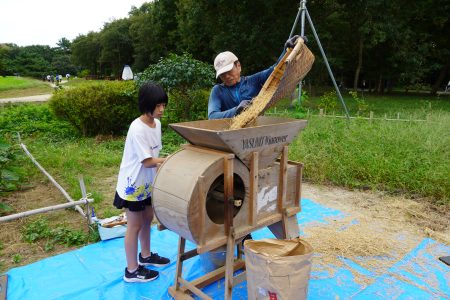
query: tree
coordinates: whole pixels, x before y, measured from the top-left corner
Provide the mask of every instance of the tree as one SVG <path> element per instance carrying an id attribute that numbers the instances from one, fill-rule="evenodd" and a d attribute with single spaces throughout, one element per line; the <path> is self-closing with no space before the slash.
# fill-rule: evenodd
<path id="1" fill-rule="evenodd" d="M 215 73 L 213 67 L 209 64 L 193 59 L 192 55 L 186 53 L 182 55 L 171 54 L 167 57 L 161 60 L 156 64 L 150 66 L 143 72 L 138 81 L 138 85 L 142 85 L 144 82 L 153 81 L 158 83 L 171 93 L 171 102 L 170 106 L 173 112 L 171 117 L 175 117 L 175 121 L 192 120 L 205 117 L 207 105 L 208 97 L 201 94 L 201 89 L 212 87 Z"/>
<path id="2" fill-rule="evenodd" d="M 70 54 L 71 49 L 70 51 L 71 44 L 70 40 L 66 39 L 68 38 L 62 37 L 57 43 L 57 49 L 61 51 L 66 54 Z"/>
<path id="3" fill-rule="evenodd" d="M 91 74 L 98 74 L 99 68 L 99 61 L 101 49 L 100 38 L 100 34 L 95 32 L 90 32 L 86 35 L 80 35 L 74 39 L 70 47 L 72 54 L 71 59 L 74 64 L 79 66 L 84 69 L 88 69 Z"/>
<path id="4" fill-rule="evenodd" d="M 223 0 L 214 1 L 202 0 L 197 1 L 187 0 L 178 0 L 178 18 L 180 34 L 180 43 L 184 50 L 189 49 L 193 52 L 194 57 L 212 62 L 216 54 L 223 51 L 229 50 L 235 53 L 243 63 L 244 73 L 253 73 L 268 67 L 275 62 L 283 50 L 283 46 L 289 34 L 299 6 L 295 1 L 281 0 L 268 1 L 260 0 L 243 0 L 238 2 Z"/>
<path id="5" fill-rule="evenodd" d="M 112 74 L 116 76 L 121 72 L 125 64 L 131 65 L 133 61 L 133 47 L 129 33 L 130 19 L 119 19 L 105 24 L 100 36 L 101 51 L 99 60 L 102 65 L 102 72 L 105 74 Z"/>
<path id="6" fill-rule="evenodd" d="M 48 46 L 36 45 L 31 46 L 19 47 L 13 55 L 12 59 L 13 63 L 13 72 L 20 75 L 25 76 L 29 76 L 33 77 L 40 78 L 45 74 L 53 73 L 54 70 L 51 69 L 51 61 L 53 54 L 53 50 Z"/>
<path id="7" fill-rule="evenodd" d="M 58 54 L 60 55 L 55 55 L 52 60 L 51 66 L 54 71 L 58 74 L 63 75 L 68 73 L 71 74 L 76 74 L 77 70 L 77 68 L 72 64 L 71 60 L 71 56 L 67 54 Z"/>
<path id="8" fill-rule="evenodd" d="M 153 20 L 152 11 L 154 4 L 153 2 L 149 3 L 144 3 L 139 9 L 134 7 L 130 13 L 130 22 L 131 22 L 129 30 L 131 39 L 132 39 L 134 51 L 133 57 L 134 59 L 133 69 L 138 71 L 142 71 L 150 65 L 151 61 L 151 52 L 148 46 L 156 42 L 156 37 L 152 29 Z"/>
<path id="9" fill-rule="evenodd" d="M 135 64 L 133 65 L 139 71 L 143 70 L 152 63 L 156 63 L 161 57 L 165 57 L 170 53 L 177 53 L 177 46 L 179 42 L 178 37 L 177 18 L 176 20 L 177 11 L 176 0 L 158 0 L 150 3 L 145 3 L 138 9 L 133 9 L 130 13 L 130 18 L 131 22 L 130 29 L 130 35 L 133 41 Z"/>
<path id="10" fill-rule="evenodd" d="M 12 65 L 11 56 L 13 46 L 18 47 L 14 45 L 8 44 L 0 44 L 0 76 L 6 76 L 11 75 L 13 74 L 12 69 Z"/>

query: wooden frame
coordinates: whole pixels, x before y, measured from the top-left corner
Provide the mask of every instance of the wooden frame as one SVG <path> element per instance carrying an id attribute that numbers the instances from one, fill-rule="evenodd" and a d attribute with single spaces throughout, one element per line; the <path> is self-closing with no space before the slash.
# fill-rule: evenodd
<path id="1" fill-rule="evenodd" d="M 234 277 L 234 271 L 245 268 L 245 263 L 242 259 L 242 245 L 235 241 L 256 229 L 271 225 L 281 225 L 281 238 L 289 238 L 289 223 L 300 210 L 300 200 L 296 199 L 293 207 L 285 208 L 287 177 L 287 164 L 293 164 L 297 166 L 296 175 L 301 176 L 302 164 L 288 161 L 288 147 L 284 145 L 280 161 L 277 203 L 277 212 L 261 220 L 257 220 L 258 173 L 259 153 L 255 151 L 251 155 L 250 174 L 248 227 L 236 230 L 233 225 L 233 208 L 231 203 L 233 199 L 233 164 L 234 154 L 191 145 L 184 147 L 202 152 L 212 151 L 223 155 L 224 180 L 224 215 L 225 236 L 207 243 L 204 229 L 200 235 L 200 242 L 195 249 L 185 252 L 186 239 L 179 236 L 178 252 L 174 285 L 169 288 L 170 295 L 177 299 L 192 299 L 190 292 L 202 299 L 211 300 L 209 296 L 202 292 L 201 288 L 224 277 L 225 279 L 224 299 L 231 299 L 233 286 L 242 283 L 246 278 L 245 271 Z M 227 244 L 225 265 L 194 280 L 189 282 L 182 277 L 182 267 L 184 261 L 200 254 L 217 248 Z M 205 224 L 206 212 L 206 194 L 205 177 L 199 176 L 197 184 L 200 192 L 199 205 L 200 225 Z M 295 195 L 300 197 L 301 178 L 297 176 Z M 237 245 L 237 257 L 234 257 L 234 249 Z"/>

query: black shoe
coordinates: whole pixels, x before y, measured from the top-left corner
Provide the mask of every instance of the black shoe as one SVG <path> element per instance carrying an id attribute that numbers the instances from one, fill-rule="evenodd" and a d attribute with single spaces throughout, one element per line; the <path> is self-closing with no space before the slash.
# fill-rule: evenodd
<path id="1" fill-rule="evenodd" d="M 125 270 L 125 274 L 123 277 L 124 281 L 129 282 L 146 282 L 151 281 L 159 277 L 159 272 L 152 270 L 147 269 L 143 266 L 139 265 L 137 269 L 134 272 L 130 273 L 126 267 Z"/>
<path id="2" fill-rule="evenodd" d="M 139 253 L 139 264 L 143 266 L 151 265 L 156 266 L 164 266 L 169 264 L 170 262 L 170 260 L 166 258 L 160 256 L 156 253 L 151 253 L 151 255 L 149 257 L 145 258 L 142 257 L 141 253 Z"/>

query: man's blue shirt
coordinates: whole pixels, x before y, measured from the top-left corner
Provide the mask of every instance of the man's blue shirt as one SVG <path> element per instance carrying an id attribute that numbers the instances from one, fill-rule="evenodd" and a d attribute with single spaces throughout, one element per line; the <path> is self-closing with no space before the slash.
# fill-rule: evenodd
<path id="1" fill-rule="evenodd" d="M 235 116 L 237 107 L 242 100 L 250 100 L 257 96 L 263 85 L 274 69 L 274 66 L 273 66 L 265 70 L 249 76 L 241 76 L 240 82 L 233 86 L 226 86 L 223 84 L 216 84 L 212 89 L 209 100 L 208 109 L 208 119 L 214 119 L 231 118 Z"/>

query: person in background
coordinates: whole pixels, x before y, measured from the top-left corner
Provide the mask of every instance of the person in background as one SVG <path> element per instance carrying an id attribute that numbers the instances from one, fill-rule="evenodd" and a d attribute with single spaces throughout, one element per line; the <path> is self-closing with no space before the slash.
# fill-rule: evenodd
<path id="1" fill-rule="evenodd" d="M 168 101 L 168 96 L 160 86 L 153 83 L 146 83 L 139 88 L 138 99 L 138 107 L 141 115 L 131 123 L 127 135 L 121 164 L 118 179 L 114 201 L 114 206 L 119 209 L 125 208 L 127 219 L 127 229 L 125 237 L 125 249 L 127 264 L 123 278 L 127 282 L 145 282 L 153 280 L 159 276 L 159 272 L 143 267 L 148 265 L 159 266 L 164 266 L 170 263 L 170 260 L 150 251 L 151 233 L 151 225 L 154 214 L 152 206 L 152 187 L 158 165 L 166 159 L 159 157 L 159 153 L 162 148 L 161 133 L 161 124 L 159 120 L 163 114 Z M 140 243 L 141 250 L 138 256 L 138 239 Z"/>
<path id="2" fill-rule="evenodd" d="M 229 51 L 218 53 L 214 61 L 214 67 L 216 71 L 216 78 L 220 78 L 221 83 L 214 86 L 211 91 L 208 106 L 208 119 L 212 119 L 231 118 L 241 113 L 251 102 L 253 98 L 257 96 L 266 81 L 272 72 L 276 64 L 264 70 L 249 76 L 241 76 L 241 64 L 235 54 Z M 293 48 L 299 36 L 297 34 L 286 41 L 284 49 Z M 283 52 L 279 59 L 285 54 Z"/>

